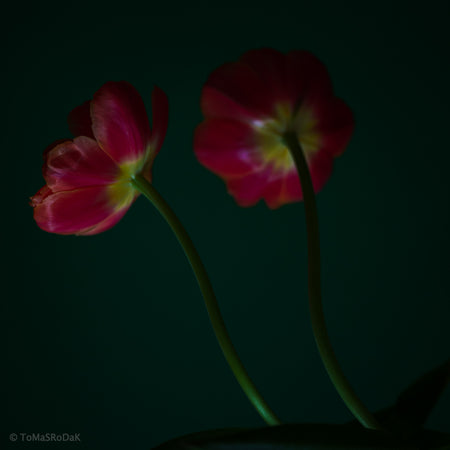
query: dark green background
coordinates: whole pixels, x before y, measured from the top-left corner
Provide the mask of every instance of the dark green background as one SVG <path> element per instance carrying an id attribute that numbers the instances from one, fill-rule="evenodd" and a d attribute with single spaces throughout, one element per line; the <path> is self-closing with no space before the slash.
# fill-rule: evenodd
<path id="1" fill-rule="evenodd" d="M 186 6 L 157 11 L 150 2 L 130 15 L 118 8 L 102 15 L 61 4 L 57 17 L 37 14 L 4 16 L 2 153 L 3 159 L 3 278 L 2 315 L 8 343 L 3 362 L 8 418 L 1 427 L 3 443 L 11 432 L 80 432 L 84 448 L 147 448 L 184 433 L 230 426 L 259 426 L 263 424 L 237 385 L 216 344 L 195 279 L 175 238 L 151 205 L 141 197 L 116 228 L 90 239 L 50 235 L 37 228 L 26 200 L 42 186 L 41 152 L 52 141 L 69 136 L 66 113 L 92 95 L 105 81 L 126 79 L 137 87 L 150 110 L 150 93 L 155 83 L 167 93 L 171 105 L 168 134 L 154 166 L 154 183 L 185 224 L 208 269 L 233 340 L 253 379 L 282 419 L 289 422 L 343 422 L 352 418 L 329 382 L 318 357 L 311 334 L 307 306 L 305 230 L 302 204 L 289 205 L 272 212 L 263 205 L 241 210 L 226 193 L 223 183 L 197 163 L 192 150 L 192 132 L 202 118 L 199 106 L 200 89 L 210 72 L 225 61 L 235 60 L 246 50 L 267 45 L 282 51 L 304 48 L 315 53 L 329 68 L 337 92 L 354 110 L 357 126 L 348 150 L 337 160 L 333 176 L 318 197 L 323 255 L 323 289 L 326 318 L 337 355 L 354 387 L 373 411 L 394 401 L 398 391 L 449 356 L 449 140 L 449 2 L 344 3 L 332 1 L 261 4 L 252 8 Z M 430 427 L 449 431 L 450 395 L 448 391 L 429 420 Z"/>

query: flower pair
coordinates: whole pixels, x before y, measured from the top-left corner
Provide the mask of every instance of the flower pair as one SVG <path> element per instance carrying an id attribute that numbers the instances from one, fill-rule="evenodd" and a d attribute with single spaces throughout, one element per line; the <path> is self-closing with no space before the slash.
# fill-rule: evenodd
<path id="1" fill-rule="evenodd" d="M 297 172 L 289 150 L 283 141 L 286 132 L 294 132 L 298 138 L 309 167 L 314 188 L 318 192 L 330 176 L 334 157 L 340 154 L 347 144 L 353 129 L 353 114 L 343 101 L 334 96 L 330 79 L 325 67 L 316 57 L 305 51 L 292 51 L 286 55 L 271 49 L 260 49 L 247 52 L 236 62 L 225 64 L 212 73 L 202 90 L 201 105 L 205 119 L 196 129 L 194 139 L 194 151 L 200 163 L 225 180 L 229 192 L 241 206 L 251 206 L 263 198 L 271 209 L 303 198 Z M 92 235 L 107 230 L 120 220 L 139 194 L 132 186 L 132 179 L 139 173 L 150 181 L 153 161 L 161 146 L 167 129 L 168 115 L 167 96 L 158 88 L 153 89 L 152 102 L 153 118 L 151 131 L 143 102 L 136 90 L 127 82 L 109 83 L 104 85 L 92 99 L 69 113 L 69 127 L 76 139 L 57 142 L 44 153 L 43 173 L 46 184 L 31 200 L 36 221 L 45 231 L 62 234 Z"/>

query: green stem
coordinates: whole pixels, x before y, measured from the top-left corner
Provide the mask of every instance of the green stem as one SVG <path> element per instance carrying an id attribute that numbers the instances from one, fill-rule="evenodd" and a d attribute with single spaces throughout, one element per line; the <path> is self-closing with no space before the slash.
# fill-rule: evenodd
<path id="1" fill-rule="evenodd" d="M 344 402 L 353 414 L 365 427 L 373 429 L 381 429 L 379 423 L 354 392 L 343 372 L 334 353 L 326 327 L 321 298 L 320 273 L 320 248 L 318 218 L 315 195 L 309 171 L 305 157 L 295 132 L 287 132 L 284 136 L 284 140 L 290 151 L 296 166 L 299 176 L 303 193 L 307 235 L 308 263 L 308 285 L 310 314 L 314 336 L 321 357 L 328 374 L 336 389 Z"/>
<path id="2" fill-rule="evenodd" d="M 149 182 L 141 175 L 137 175 L 132 181 L 132 185 L 146 197 L 157 209 L 167 222 L 175 234 L 185 253 L 193 270 L 203 296 L 212 326 L 218 341 L 226 359 L 237 380 L 250 401 L 268 425 L 279 425 L 281 422 L 266 402 L 255 386 L 245 369 L 232 343 L 224 322 L 209 278 L 202 262 L 193 243 L 182 224 L 173 211 L 161 196 Z"/>

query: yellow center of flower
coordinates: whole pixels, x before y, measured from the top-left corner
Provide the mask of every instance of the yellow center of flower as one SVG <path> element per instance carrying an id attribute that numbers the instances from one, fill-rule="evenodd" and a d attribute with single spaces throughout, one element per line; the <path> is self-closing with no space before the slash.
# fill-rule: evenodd
<path id="1" fill-rule="evenodd" d="M 295 166 L 289 150 L 284 143 L 283 137 L 286 132 L 291 130 L 295 131 L 307 159 L 319 149 L 320 143 L 320 134 L 315 130 L 317 122 L 311 109 L 304 105 L 299 108 L 295 115 L 290 104 L 280 104 L 276 105 L 274 117 L 270 119 L 252 122 L 256 132 L 256 142 L 259 149 L 261 149 L 261 154 L 265 165 L 270 165 L 276 171 L 286 172 L 290 170 Z"/>
<path id="2" fill-rule="evenodd" d="M 125 162 L 119 165 L 119 171 L 116 182 L 112 184 L 108 187 L 109 192 L 108 192 L 111 203 L 116 211 L 117 211 L 131 204 L 138 193 L 131 183 L 131 182 L 135 175 L 145 171 L 146 166 L 151 163 L 151 151 L 149 147 L 143 156 L 135 160 Z"/>
<path id="3" fill-rule="evenodd" d="M 126 207 L 132 203 L 137 193 L 131 184 L 130 180 L 123 180 L 110 185 L 108 188 L 108 193 L 110 201 L 116 212 Z"/>

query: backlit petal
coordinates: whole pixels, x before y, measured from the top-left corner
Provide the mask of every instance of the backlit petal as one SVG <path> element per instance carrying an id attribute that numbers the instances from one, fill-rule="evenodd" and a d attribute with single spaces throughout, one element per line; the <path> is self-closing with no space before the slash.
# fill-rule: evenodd
<path id="1" fill-rule="evenodd" d="M 113 160 L 120 164 L 139 160 L 145 153 L 150 143 L 150 127 L 144 104 L 137 90 L 129 83 L 123 81 L 119 82 L 109 82 L 102 86 L 94 95 L 91 108 L 92 126 L 95 137 L 102 149 L 110 155 Z"/>
<path id="2" fill-rule="evenodd" d="M 323 188 L 325 184 L 328 180 L 331 175 L 333 166 L 333 156 L 323 151 L 314 154 L 307 160 L 310 172 L 312 182 L 313 186 L 315 192 L 319 192 Z"/>
<path id="3" fill-rule="evenodd" d="M 159 87 L 155 86 L 152 93 L 152 130 L 151 139 L 152 151 L 156 154 L 159 152 L 166 134 L 168 123 L 169 105 L 167 96 Z"/>
<path id="4" fill-rule="evenodd" d="M 203 122 L 196 128 L 194 138 L 194 147 L 196 156 L 200 163 L 215 173 L 222 176 L 231 177 L 241 176 L 253 172 L 262 165 L 262 161 L 259 150 L 255 144 L 255 139 L 254 130 L 248 125 L 242 122 L 222 119 L 211 119 Z"/>
<path id="5" fill-rule="evenodd" d="M 275 209 L 283 205 L 303 200 L 303 195 L 299 177 L 295 166 L 292 170 L 288 171 L 281 176 L 273 178 L 271 182 L 268 182 L 262 195 L 269 208 Z M 315 192 L 319 192 L 325 185 L 332 173 L 333 159 L 329 154 L 323 152 L 319 152 L 311 156 L 308 162 L 312 184 Z"/>
<path id="6" fill-rule="evenodd" d="M 267 97 L 267 86 L 254 70 L 247 64 L 239 62 L 228 63 L 220 67 L 213 72 L 207 80 L 206 85 L 215 89 L 221 92 L 232 100 L 240 105 L 250 112 L 252 116 L 260 118 L 269 117 L 273 110 L 273 105 Z"/>
<path id="7" fill-rule="evenodd" d="M 289 78 L 287 70 L 287 59 L 285 55 L 278 51 L 268 48 L 263 48 L 247 51 L 240 59 L 240 61 L 249 65 L 258 75 L 260 79 L 264 82 L 266 89 L 264 96 L 271 105 L 288 102 L 294 106 L 296 99 L 295 93 L 289 91 Z"/>
<path id="8" fill-rule="evenodd" d="M 36 201 L 34 204 L 34 217 L 39 227 L 46 231 L 59 234 L 82 234 L 101 224 L 106 220 L 117 214 L 122 213 L 128 209 L 133 200 L 123 204 L 119 210 L 111 201 L 111 196 L 108 187 L 102 186 L 95 186 L 60 192 L 53 193 L 44 197 L 40 203 Z M 115 222 L 110 222 L 112 226 Z"/>
<path id="9" fill-rule="evenodd" d="M 103 185 L 113 183 L 116 179 L 119 172 L 119 168 L 115 163 L 98 145 L 93 139 L 86 137 L 78 137 L 71 141 L 65 141 L 57 145 L 45 153 L 45 160 L 43 168 L 43 175 L 49 187 L 52 191 L 57 191 L 73 189 L 78 187 Z"/>
<path id="10" fill-rule="evenodd" d="M 30 199 L 30 203 L 29 201 L 30 206 L 34 207 L 42 203 L 46 197 L 47 197 L 53 193 L 48 187 L 49 186 L 45 185 L 33 196 Z"/>
<path id="11" fill-rule="evenodd" d="M 246 207 L 254 205 L 261 199 L 264 191 L 271 177 L 271 169 L 267 167 L 265 168 L 261 168 L 245 176 L 234 178 L 226 179 L 228 193 L 233 196 L 236 202 L 241 206 Z"/>
<path id="12" fill-rule="evenodd" d="M 295 169 L 286 172 L 275 178 L 267 184 L 262 194 L 263 197 L 269 208 L 275 209 L 285 204 L 294 202 L 302 199 L 302 192 L 297 172 Z"/>
<path id="13" fill-rule="evenodd" d="M 332 96 L 333 89 L 330 76 L 324 64 L 315 56 L 311 53 L 306 51 L 293 51 L 287 54 L 288 78 L 288 88 L 292 95 L 297 99 L 297 103 L 301 102 L 305 97 L 314 98 L 317 96 L 326 97 Z"/>
<path id="14" fill-rule="evenodd" d="M 111 228 L 119 222 L 129 209 L 129 206 L 121 209 L 115 212 L 101 222 L 91 228 L 89 228 L 77 233 L 77 235 L 81 235 L 86 236 L 98 234 Z"/>
<path id="15" fill-rule="evenodd" d="M 145 163 L 140 173 L 151 183 L 152 178 L 152 168 L 154 159 L 160 150 L 167 131 L 169 110 L 168 99 L 166 95 L 159 87 L 155 86 L 152 93 L 152 126 L 151 139 L 147 153 L 145 156 Z"/>
<path id="16" fill-rule="evenodd" d="M 335 97 L 327 99 L 322 99 L 313 103 L 312 108 L 318 118 L 316 129 L 321 138 L 322 144 L 321 148 L 328 153 L 334 156 L 340 155 L 346 149 L 354 130 L 354 120 L 352 111 L 344 101 Z"/>
<path id="17" fill-rule="evenodd" d="M 211 86 L 206 85 L 203 88 L 201 96 L 201 108 L 206 119 L 207 118 L 221 118 L 245 121 L 249 122 L 259 119 L 260 115 L 246 108 L 216 88 Z"/>
<path id="18" fill-rule="evenodd" d="M 85 136 L 94 139 L 92 128 L 91 112 L 90 111 L 91 105 L 91 101 L 87 101 L 75 108 L 69 113 L 67 120 L 70 132 L 72 133 L 74 137 L 81 136 Z"/>

